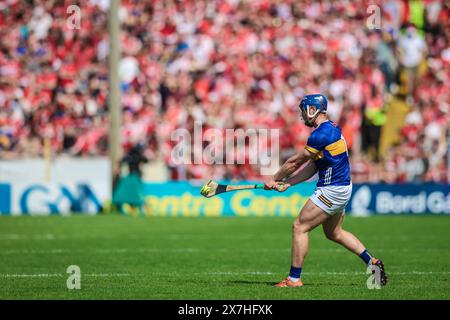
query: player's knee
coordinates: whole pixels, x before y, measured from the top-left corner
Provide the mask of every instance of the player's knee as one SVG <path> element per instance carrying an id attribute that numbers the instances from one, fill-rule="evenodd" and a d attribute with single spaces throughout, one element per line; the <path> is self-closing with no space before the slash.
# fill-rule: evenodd
<path id="1" fill-rule="evenodd" d="M 341 238 L 341 230 L 339 229 L 337 230 L 336 229 L 329 231 L 325 231 L 326 238 L 332 241 L 339 242 Z"/>
<path id="2" fill-rule="evenodd" d="M 297 219 L 297 221 L 296 219 L 292 225 L 292 232 L 295 234 L 305 233 L 309 231 L 308 226 L 306 224 L 302 223 Z"/>

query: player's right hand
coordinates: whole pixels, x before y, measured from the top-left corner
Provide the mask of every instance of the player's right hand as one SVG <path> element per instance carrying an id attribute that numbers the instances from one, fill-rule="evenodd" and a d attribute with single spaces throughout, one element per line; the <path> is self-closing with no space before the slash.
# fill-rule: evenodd
<path id="1" fill-rule="evenodd" d="M 291 185 L 288 183 L 280 182 L 276 182 L 276 184 L 273 189 L 277 190 L 279 192 L 283 192 L 288 189 Z"/>

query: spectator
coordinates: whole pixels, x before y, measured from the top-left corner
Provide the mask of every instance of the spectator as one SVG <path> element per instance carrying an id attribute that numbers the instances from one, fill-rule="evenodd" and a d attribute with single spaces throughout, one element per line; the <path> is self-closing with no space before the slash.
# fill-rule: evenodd
<path id="1" fill-rule="evenodd" d="M 330 98 L 330 117 L 340 123 L 349 144 L 351 160 L 358 168 L 358 180 L 394 182 L 417 181 L 445 181 L 447 177 L 447 142 L 450 82 L 450 13 L 448 1 L 437 0 L 425 1 L 375 1 L 382 9 L 382 30 L 375 32 L 366 28 L 366 9 L 373 1 L 350 2 L 345 0 L 327 1 L 261 0 L 249 1 L 231 0 L 215 1 L 197 0 L 171 1 L 153 0 L 149 1 L 123 0 L 120 8 L 122 56 L 120 64 L 123 116 L 122 139 L 125 149 L 142 142 L 145 154 L 164 160 L 171 169 L 172 178 L 204 179 L 212 176 L 219 178 L 259 179 L 258 167 L 249 164 L 216 166 L 196 165 L 175 166 L 170 157 L 174 143 L 169 139 L 175 129 L 184 128 L 193 131 L 193 120 L 203 121 L 204 128 L 281 128 L 281 154 L 283 159 L 305 145 L 308 131 L 299 121 L 296 112 L 298 102 L 304 94 L 321 91 Z M 108 1 L 92 0 L 83 2 L 80 30 L 69 30 L 66 24 L 68 1 L 34 1 L 10 1 L 8 5 L 0 5 L 0 153 L 2 158 L 42 156 L 44 134 L 50 137 L 53 151 L 61 156 L 90 156 L 107 155 L 108 44 L 107 21 Z M 407 84 L 408 103 L 412 110 L 400 135 L 399 143 L 379 164 L 369 150 L 377 150 L 380 127 L 392 120 L 382 118 L 386 100 L 403 82 L 397 79 L 398 70 Z M 415 150 L 412 158 L 401 153 L 406 150 Z M 420 164 L 421 170 L 412 172 L 415 161 Z M 409 25 L 405 32 L 400 28 Z"/>
<path id="2" fill-rule="evenodd" d="M 426 54 L 426 46 L 425 42 L 417 32 L 415 25 L 410 25 L 406 30 L 406 34 L 400 36 L 398 41 L 399 57 L 400 64 L 402 68 L 400 72 L 402 73 L 406 83 L 406 92 L 408 96 L 414 95 L 419 76 L 419 66 Z"/>

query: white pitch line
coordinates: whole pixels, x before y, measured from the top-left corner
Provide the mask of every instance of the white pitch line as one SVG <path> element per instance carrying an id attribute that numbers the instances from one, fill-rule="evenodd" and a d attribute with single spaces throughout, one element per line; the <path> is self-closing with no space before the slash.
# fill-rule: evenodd
<path id="1" fill-rule="evenodd" d="M 39 278 L 58 277 L 66 277 L 69 275 L 65 274 L 50 274 L 40 273 L 38 274 L 0 274 L 0 278 Z M 95 273 L 85 274 L 81 273 L 81 277 L 85 276 L 90 277 L 122 277 L 139 276 L 143 276 L 142 274 L 138 274 L 118 273 L 114 274 L 102 273 L 97 274 Z"/>
<path id="2" fill-rule="evenodd" d="M 450 272 L 444 272 L 446 271 L 441 272 L 431 271 L 410 271 L 408 272 L 388 272 L 388 275 L 418 275 L 439 274 L 450 274 Z M 320 275 L 364 275 L 367 273 L 363 272 L 306 272 L 303 274 Z"/>
<path id="3" fill-rule="evenodd" d="M 188 247 L 184 248 L 107 248 L 71 249 L 63 249 L 59 248 L 51 249 L 0 249 L 0 255 L 29 254 L 68 254 L 94 252 L 100 254 L 118 254 L 141 253 L 201 253 L 216 252 L 227 253 L 231 252 L 236 253 L 281 253 L 290 252 L 291 248 L 238 248 L 234 249 L 230 248 L 199 248 Z M 313 252 L 340 253 L 348 252 L 344 249 L 339 247 L 334 248 L 314 248 L 310 250 Z M 373 248 L 372 251 L 385 252 L 408 252 L 411 250 L 403 249 L 393 249 Z M 414 251 L 442 251 L 442 248 L 418 248 Z"/>
<path id="4" fill-rule="evenodd" d="M 47 278 L 48 277 L 63 277 L 63 275 L 61 274 L 47 274 L 41 273 L 43 274 L 0 274 L 0 277 L 3 278 L 28 278 L 43 277 Z"/>
<path id="5" fill-rule="evenodd" d="M 97 273 L 92 273 L 90 274 L 81 274 L 82 276 L 95 277 L 124 277 L 139 276 L 143 276 L 142 274 L 138 274 L 120 273 L 115 273 L 111 274 L 105 273 L 95 274 Z"/>
<path id="6" fill-rule="evenodd" d="M 14 233 L 0 234 L 0 240 L 12 240 L 19 241 L 36 240 L 49 241 L 83 239 L 102 239 L 106 240 L 115 239 L 141 240 L 142 239 L 151 241 L 153 239 L 172 241 L 201 240 L 231 240 L 274 239 L 272 240 L 278 239 L 289 238 L 289 231 L 285 235 L 277 234 L 253 234 L 249 233 L 232 235 L 220 234 L 169 234 L 137 235 L 116 236 L 108 235 L 78 234 L 56 234 L 48 233 L 27 235 Z M 382 240 L 386 241 L 389 240 L 398 242 L 411 241 L 411 238 L 406 236 L 393 236 L 385 235 Z M 437 236 L 426 234 L 415 238 L 417 239 L 430 241 L 433 240 L 440 240 L 441 238 Z M 367 235 L 366 240 L 380 240 L 378 239 Z"/>
<path id="7" fill-rule="evenodd" d="M 251 271 L 247 272 L 214 272 L 202 273 L 209 275 L 270 275 L 279 274 L 279 272 L 254 272 Z M 357 275 L 365 275 L 365 272 L 316 272 L 313 271 L 309 272 L 302 272 L 302 274 L 309 275 L 342 275 L 346 276 Z M 431 271 L 427 272 L 417 271 L 411 271 L 409 272 L 388 272 L 389 275 L 417 275 L 440 274 L 450 274 L 450 272 L 441 272 Z"/>
<path id="8" fill-rule="evenodd" d="M 271 272 L 264 272 L 250 271 L 248 272 L 209 272 L 201 273 L 199 274 L 210 275 L 273 275 L 277 273 Z"/>
<path id="9" fill-rule="evenodd" d="M 280 252 L 284 253 L 292 250 L 287 248 L 280 249 L 248 248 L 249 249 L 213 248 L 210 249 L 206 248 L 137 248 L 131 249 L 127 248 L 97 249 L 90 248 L 88 249 L 15 249 L 8 249 L 4 250 L 0 249 L 0 255 L 30 254 L 68 254 L 79 253 L 94 252 L 100 254 L 118 254 L 141 253 L 203 253 L 214 252 L 227 253 L 231 252 L 236 253 L 275 253 Z M 344 250 L 339 248 L 333 249 L 320 249 L 320 248 L 313 251 L 330 253 L 337 252 L 345 252 Z"/>
<path id="10" fill-rule="evenodd" d="M 113 239 L 113 236 L 107 235 L 84 235 L 76 234 L 72 235 L 50 234 L 34 234 L 30 235 L 18 234 L 0 234 L 0 240 L 51 240 L 49 241 L 56 240 L 61 240 L 84 239 Z"/>
<path id="11" fill-rule="evenodd" d="M 82 253 L 91 252 L 107 254 L 115 253 L 119 254 L 138 253 L 159 253 L 157 252 L 165 253 L 169 252 L 176 253 L 190 253 L 204 251 L 212 251 L 207 249 L 193 248 L 173 248 L 169 249 L 155 248 L 142 248 L 130 249 L 126 248 L 104 249 L 94 249 L 90 248 L 89 250 L 85 249 L 12 249 L 0 250 L 0 255 L 25 254 L 59 254 Z M 233 250 L 226 250 L 229 251 L 235 251 Z"/>
<path id="12" fill-rule="evenodd" d="M 155 272 L 157 273 L 141 274 L 119 273 L 93 273 L 85 274 L 81 273 L 81 277 L 85 276 L 97 278 L 104 277 L 142 277 L 147 275 L 168 276 L 178 275 L 179 274 L 169 272 L 161 273 Z M 192 273 L 188 273 L 185 275 L 228 275 L 232 276 L 249 275 L 255 275 L 259 276 L 280 274 L 279 272 L 259 271 L 235 272 L 226 271 L 222 272 L 212 272 Z M 55 274 L 37 273 L 39 274 L 0 274 L 0 278 L 39 278 L 62 277 L 67 277 L 66 274 L 53 273 Z M 310 272 L 303 272 L 304 275 L 313 275 L 320 276 L 325 275 L 348 276 L 353 276 L 366 275 L 366 272 L 316 272 L 312 271 Z M 450 273 L 445 271 L 441 272 L 433 271 L 411 271 L 407 272 L 390 272 L 389 275 L 446 275 Z"/>

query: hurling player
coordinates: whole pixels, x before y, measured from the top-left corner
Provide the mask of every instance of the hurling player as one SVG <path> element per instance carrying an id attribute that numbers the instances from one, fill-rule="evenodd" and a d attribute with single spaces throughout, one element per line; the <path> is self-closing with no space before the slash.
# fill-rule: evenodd
<path id="1" fill-rule="evenodd" d="M 375 267 L 379 269 L 379 284 L 384 285 L 388 282 L 382 261 L 373 257 L 366 248 L 356 236 L 342 228 L 345 211 L 344 210 L 351 197 L 352 185 L 350 174 L 350 167 L 346 143 L 339 127 L 327 118 L 326 114 L 328 101 L 323 94 L 311 94 L 304 97 L 300 103 L 301 115 L 305 124 L 316 129 L 311 134 L 304 149 L 287 160 L 274 175 L 265 184 L 265 189 L 274 189 L 281 192 L 294 185 L 309 179 L 318 171 L 318 182 L 314 193 L 302 208 L 292 227 L 292 249 L 291 266 L 289 276 L 275 286 L 280 287 L 299 287 L 303 285 L 301 278 L 302 266 L 308 250 L 309 232 L 321 224 L 327 238 L 343 246 L 361 258 L 365 264 L 372 267 L 373 273 L 375 273 Z M 304 163 L 308 163 L 301 170 L 297 171 Z"/>

